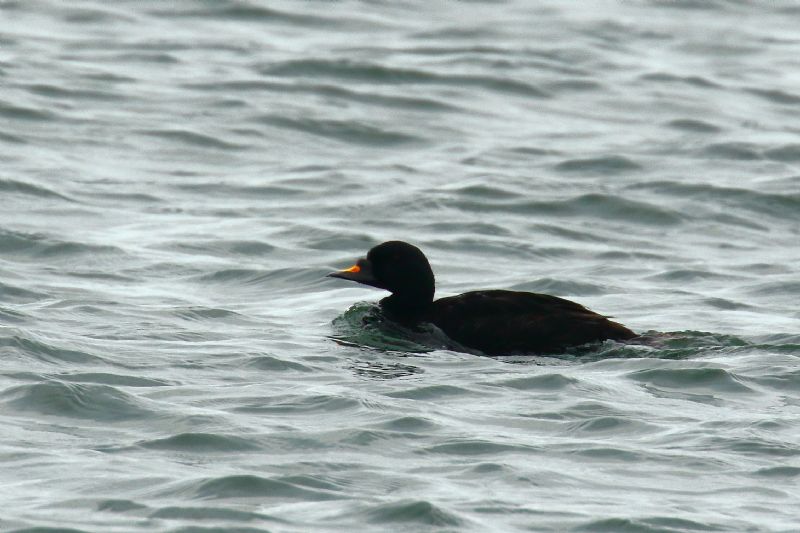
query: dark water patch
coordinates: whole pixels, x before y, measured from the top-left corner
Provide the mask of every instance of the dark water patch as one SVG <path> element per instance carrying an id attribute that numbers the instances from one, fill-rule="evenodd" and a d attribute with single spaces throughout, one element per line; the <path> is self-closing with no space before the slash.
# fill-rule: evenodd
<path id="1" fill-rule="evenodd" d="M 289 267 L 271 270 L 242 269 L 238 268 L 226 269 L 206 274 L 191 276 L 191 280 L 200 284 L 212 284 L 233 287 L 251 288 L 255 287 L 268 288 L 272 294 L 284 293 L 288 291 L 296 293 L 299 287 L 308 286 L 324 286 L 328 283 L 325 277 L 333 269 L 313 269 L 309 268 L 301 269 Z"/>
<path id="2" fill-rule="evenodd" d="M 492 462 L 482 462 L 468 468 L 468 472 L 481 476 L 484 475 L 490 475 L 494 474 L 499 475 L 509 475 L 513 474 L 513 470 L 509 466 Z"/>
<path id="3" fill-rule="evenodd" d="M 10 179 L 0 179 L 0 193 L 18 193 L 43 198 L 55 198 L 71 202 L 74 201 L 68 197 L 42 186 L 18 181 Z"/>
<path id="4" fill-rule="evenodd" d="M 105 385 L 71 384 L 55 381 L 12 387 L 4 391 L 0 396 L 6 405 L 20 412 L 33 412 L 45 415 L 93 420 L 99 422 L 121 421 L 156 416 L 153 411 L 141 406 L 136 398 L 113 387 Z"/>
<path id="5" fill-rule="evenodd" d="M 0 253 L 8 254 L 12 253 L 39 258 L 56 258 L 80 255 L 90 255 L 94 257 L 100 255 L 113 255 L 124 254 L 123 250 L 114 246 L 104 245 L 97 245 L 72 241 L 61 240 L 38 233 L 25 233 L 0 229 Z"/>
<path id="6" fill-rule="evenodd" d="M 177 277 L 182 276 L 186 277 L 199 276 L 205 271 L 198 266 L 190 264 L 161 261 L 157 261 L 149 264 L 130 266 L 118 270 L 123 275 L 136 279 L 161 280 L 173 280 Z"/>
<path id="7" fill-rule="evenodd" d="M 457 195 L 482 199 L 482 198 L 499 199 L 498 200 L 519 198 L 523 195 L 517 192 L 506 190 L 498 186 L 483 184 L 478 184 L 461 187 L 456 189 L 446 189 L 447 195 Z"/>
<path id="8" fill-rule="evenodd" d="M 82 191 L 81 196 L 85 198 L 87 197 L 99 199 L 110 200 L 117 204 L 121 201 L 126 202 L 132 202 L 146 204 L 150 204 L 163 202 L 163 199 L 151 194 L 139 193 L 128 193 L 119 191 L 109 192 L 92 192 Z"/>
<path id="9" fill-rule="evenodd" d="M 179 242 L 172 244 L 169 248 L 176 251 L 197 252 L 201 252 L 205 254 L 220 257 L 242 256 L 249 257 L 256 257 L 265 256 L 275 251 L 276 248 L 272 245 L 261 241 L 245 240 L 215 240 L 213 241 L 189 242 Z"/>
<path id="10" fill-rule="evenodd" d="M 0 323 L 4 322 L 11 323 L 23 323 L 30 319 L 31 317 L 21 312 L 0 306 Z M 0 284 L 0 298 L 3 294 L 2 289 L 3 291 L 2 284 Z"/>
<path id="11" fill-rule="evenodd" d="M 316 501 L 332 500 L 345 498 L 344 495 L 325 490 L 321 490 L 306 486 L 295 479 L 286 481 L 293 478 L 278 478 L 270 479 L 254 475 L 233 475 L 218 478 L 208 479 L 197 484 L 193 492 L 196 498 L 205 499 L 250 498 L 271 498 L 287 500 Z"/>
<path id="12" fill-rule="evenodd" d="M 725 142 L 723 143 L 716 143 L 705 146 L 700 153 L 706 157 L 724 159 L 747 161 L 758 160 L 764 158 L 757 146 L 751 143 L 741 142 Z"/>
<path id="13" fill-rule="evenodd" d="M 442 44 L 405 47 L 400 50 L 393 48 L 386 48 L 386 51 L 391 51 L 396 52 L 401 51 L 408 54 L 428 56 L 476 56 L 489 55 L 493 56 L 506 57 L 517 54 L 518 50 L 503 47 L 484 44 L 467 44 L 441 45 Z"/>
<path id="14" fill-rule="evenodd" d="M 421 97 L 389 95 L 348 90 L 340 87 L 325 85 L 311 85 L 307 87 L 310 92 L 340 99 L 387 108 L 395 108 L 409 111 L 432 112 L 445 112 L 464 111 L 461 107 L 430 97 Z"/>
<path id="15" fill-rule="evenodd" d="M 579 230 L 574 230 L 560 226 L 562 225 L 542 223 L 530 224 L 530 228 L 536 231 L 540 231 L 547 234 L 566 239 L 581 242 L 596 242 L 604 238 L 593 232 L 586 228 L 582 228 Z"/>
<path id="16" fill-rule="evenodd" d="M 234 412 L 255 413 L 271 413 L 277 415 L 289 415 L 293 416 L 304 413 L 333 413 L 361 409 L 361 403 L 356 400 L 340 396 L 318 394 L 316 395 L 287 395 L 272 397 L 266 397 L 257 403 L 253 403 L 233 408 Z"/>
<path id="17" fill-rule="evenodd" d="M 605 417 L 623 417 L 624 413 L 612 406 L 596 401 L 580 401 L 569 406 L 568 408 L 557 411 L 548 411 L 536 412 L 526 416 L 533 418 L 547 420 L 588 420 Z"/>
<path id="18" fill-rule="evenodd" d="M 578 352 L 579 360 L 584 363 L 590 363 L 615 358 L 627 359 L 632 358 L 654 358 L 670 360 L 683 360 L 697 357 L 711 352 L 716 353 L 742 347 L 752 347 L 751 343 L 735 336 L 693 331 L 667 332 L 648 331 L 643 333 L 638 337 L 624 343 L 606 341 L 590 352 Z"/>
<path id="19" fill-rule="evenodd" d="M 600 157 L 580 159 L 570 159 L 560 163 L 555 166 L 556 170 L 567 173 L 581 173 L 607 175 L 612 175 L 641 170 L 642 166 L 626 157 L 617 155 L 609 155 Z"/>
<path id="20" fill-rule="evenodd" d="M 328 237 L 314 238 L 305 241 L 303 245 L 308 248 L 316 250 L 333 250 L 339 252 L 346 250 L 357 250 L 361 253 L 360 251 L 369 249 L 376 244 L 372 238 L 365 234 L 350 234 L 346 236 L 339 236 L 333 234 Z"/>
<path id="21" fill-rule="evenodd" d="M 397 146 L 413 143 L 420 143 L 426 140 L 421 137 L 374 126 L 352 120 L 342 120 L 299 118 L 292 118 L 276 115 L 266 115 L 259 118 L 258 121 L 271 126 L 288 129 L 352 144 L 380 147 Z"/>
<path id="22" fill-rule="evenodd" d="M 567 92 L 593 92 L 605 90 L 605 86 L 597 81 L 582 79 L 567 79 L 548 83 L 545 87 L 551 92 L 558 95 L 559 94 Z"/>
<path id="23" fill-rule="evenodd" d="M 0 337 L 0 347 L 9 348 L 16 352 L 40 362 L 56 364 L 100 364 L 105 363 L 103 358 L 84 351 L 61 347 L 50 342 L 46 342 L 20 335 L 12 335 L 7 337 Z"/>
<path id="24" fill-rule="evenodd" d="M 738 226 L 756 231 L 765 232 L 770 232 L 770 227 L 754 222 L 751 217 L 750 219 L 733 215 L 729 213 L 713 213 L 708 216 L 708 220 L 720 223 L 725 226 Z"/>
<path id="25" fill-rule="evenodd" d="M 59 86 L 44 84 L 31 84 L 24 87 L 30 92 L 42 96 L 55 99 L 101 101 L 120 101 L 126 99 L 125 96 L 111 92 L 86 89 L 76 89 L 66 88 Z"/>
<path id="26" fill-rule="evenodd" d="M 531 146 L 519 146 L 508 149 L 508 152 L 515 154 L 519 154 L 525 156 L 558 156 L 563 155 L 562 151 Z"/>
<path id="27" fill-rule="evenodd" d="M 574 386 L 578 384 L 579 380 L 556 373 L 547 374 L 511 379 L 488 384 L 492 386 L 506 387 L 518 390 L 533 391 L 552 391 L 563 390 Z"/>
<path id="28" fill-rule="evenodd" d="M 20 529 L 13 529 L 8 532 L 10 533 L 92 533 L 85 529 L 76 529 L 69 527 L 51 527 L 43 526 L 41 527 L 27 527 Z"/>
<path id="29" fill-rule="evenodd" d="M 192 131 L 181 129 L 165 129 L 163 130 L 139 130 L 138 133 L 149 136 L 177 142 L 181 144 L 203 148 L 207 148 L 223 150 L 238 150 L 246 147 L 240 144 L 231 143 L 210 135 L 197 133 Z"/>
<path id="30" fill-rule="evenodd" d="M 237 268 L 230 268 L 221 270 L 208 274 L 203 274 L 197 277 L 197 281 L 204 283 L 218 283 L 223 284 L 234 283 L 243 285 L 257 283 L 269 277 L 271 271 Z"/>
<path id="31" fill-rule="evenodd" d="M 435 74 L 420 70 L 393 68 L 371 63 L 361 63 L 348 60 L 303 59 L 299 60 L 290 60 L 267 66 L 260 70 L 265 74 L 274 76 L 299 77 L 328 77 L 336 79 L 351 80 L 376 83 L 421 83 L 432 82 L 438 78 Z"/>
<path id="32" fill-rule="evenodd" d="M 650 433 L 662 429 L 647 423 L 620 416 L 602 416 L 585 420 L 573 422 L 567 425 L 566 432 L 574 435 L 595 437 L 604 436 L 612 437 L 620 435 L 624 435 Z"/>
<path id="33" fill-rule="evenodd" d="M 17 106 L 6 102 L 0 101 L 0 117 L 13 120 L 34 121 L 41 121 L 45 122 L 57 120 L 59 117 L 51 111 L 45 111 L 28 107 Z"/>
<path id="34" fill-rule="evenodd" d="M 800 448 L 797 447 L 796 441 L 790 441 L 784 442 L 755 436 L 751 437 L 730 437 L 721 435 L 717 433 L 712 433 L 710 437 L 706 438 L 703 443 L 696 447 L 707 451 L 710 449 L 741 454 L 763 460 L 765 458 L 792 458 L 800 456 Z"/>
<path id="35" fill-rule="evenodd" d="M 378 426 L 383 430 L 396 432 L 420 434 L 427 434 L 438 429 L 439 425 L 425 418 L 417 416 L 402 416 L 379 424 Z"/>
<path id="36" fill-rule="evenodd" d="M 708 122 L 695 119 L 676 119 L 667 123 L 666 125 L 671 128 L 698 133 L 716 133 L 721 131 L 722 129 Z"/>
<path id="37" fill-rule="evenodd" d="M 761 375 L 750 377 L 747 380 L 773 390 L 800 392 L 800 369 L 795 369 L 783 368 L 778 371 L 767 373 Z M 784 353 L 793 353 L 800 354 L 800 344 L 790 345 L 791 350 L 780 350 Z M 775 349 L 771 346 L 763 346 L 763 348 L 772 351 Z"/>
<path id="38" fill-rule="evenodd" d="M 510 258 L 514 257 L 519 258 L 564 257 L 573 255 L 574 251 L 567 248 L 557 247 L 535 247 L 528 243 L 514 242 L 510 239 L 484 238 L 477 238 L 473 236 L 459 236 L 452 235 L 445 239 L 428 241 L 428 245 L 433 246 L 440 250 L 448 250 L 454 253 L 468 254 L 473 257 L 486 257 L 493 262 L 497 257 Z"/>
<path id="39" fill-rule="evenodd" d="M 315 96 L 321 96 L 370 105 L 414 111 L 428 112 L 439 111 L 443 112 L 460 111 L 463 109 L 451 103 L 429 97 L 424 97 L 357 91 L 340 86 L 324 84 L 294 83 L 279 83 L 260 80 L 242 80 L 238 81 L 223 81 L 212 83 L 194 83 L 184 84 L 186 88 L 224 93 L 228 94 L 234 92 L 273 92 L 283 94 L 305 94 Z"/>
<path id="40" fill-rule="evenodd" d="M 543 278 L 535 281 L 516 284 L 510 287 L 511 290 L 534 292 L 566 296 L 579 296 L 602 295 L 608 293 L 608 288 L 594 284 L 571 281 L 560 280 L 551 278 Z"/>
<path id="41" fill-rule="evenodd" d="M 800 295 L 800 280 L 791 280 L 787 281 L 779 281 L 759 283 L 746 287 L 744 293 L 755 296 L 787 296 L 785 297 Z M 797 214 L 800 218 L 800 213 Z"/>
<path id="42" fill-rule="evenodd" d="M 769 467 L 760 469 L 755 472 L 756 475 L 768 478 L 793 478 L 800 477 L 800 467 L 784 466 L 777 467 Z"/>
<path id="43" fill-rule="evenodd" d="M 461 198 L 445 201 L 453 207 L 472 212 L 507 213 L 542 216 L 583 217 L 594 217 L 606 220 L 620 220 L 634 224 L 655 225 L 673 225 L 681 223 L 684 218 L 678 212 L 646 202 L 623 198 L 619 196 L 594 193 L 590 193 L 566 200 L 501 202 L 469 200 Z"/>
<path id="44" fill-rule="evenodd" d="M 99 280 L 108 282 L 125 283 L 134 283 L 142 281 L 131 277 L 103 271 L 91 270 L 86 270 L 82 271 L 67 271 L 63 274 L 72 278 L 88 279 L 93 280 Z M 91 314 L 98 314 L 98 308 L 91 306 L 75 306 L 74 309 L 80 312 L 87 312 Z"/>
<path id="45" fill-rule="evenodd" d="M 117 64 L 134 63 L 141 63 L 157 65 L 176 65 L 182 63 L 175 55 L 165 52 L 128 52 L 126 53 L 114 54 L 108 57 L 107 61 Z M 64 56 L 67 59 L 83 60 L 81 56 L 77 55 L 75 56 Z"/>
<path id="46" fill-rule="evenodd" d="M 273 199 L 280 200 L 286 197 L 295 197 L 309 194 L 308 190 L 304 188 L 292 186 L 274 185 L 234 185 L 226 183 L 200 183 L 193 180 L 191 183 L 183 183 L 171 186 L 179 191 L 186 191 L 200 193 L 206 195 L 226 196 L 246 198 L 252 198 Z M 209 243 L 220 242 L 220 244 L 227 241 L 208 241 Z"/>
<path id="47" fill-rule="evenodd" d="M 431 526 L 439 528 L 448 528 L 462 526 L 465 522 L 456 515 L 441 508 L 427 501 L 416 500 L 412 501 L 406 500 L 375 506 L 359 514 L 359 519 L 364 518 L 369 523 L 390 525 L 394 524 L 396 528 L 401 524 L 405 524 L 404 528 L 409 527 L 418 527 Z"/>
<path id="48" fill-rule="evenodd" d="M 122 75 L 118 73 L 106 72 L 92 72 L 80 73 L 83 79 L 107 83 L 116 84 L 133 83 L 139 80 L 136 78 L 130 76 Z"/>
<path id="49" fill-rule="evenodd" d="M 169 437 L 139 442 L 136 446 L 147 449 L 175 451 L 189 453 L 229 453 L 261 450 L 263 448 L 251 439 L 229 435 L 210 433 L 182 433 Z"/>
<path id="50" fill-rule="evenodd" d="M 800 95 L 779 90 L 771 89 L 750 88 L 745 90 L 750 93 L 763 98 L 773 103 L 784 105 L 800 105 Z"/>
<path id="51" fill-rule="evenodd" d="M 12 303 L 28 303 L 38 301 L 47 298 L 47 294 L 42 293 L 30 290 L 0 282 L 0 301 Z"/>
<path id="52" fill-rule="evenodd" d="M 648 457 L 644 454 L 625 449 L 610 447 L 598 447 L 594 446 L 590 447 L 582 446 L 581 448 L 570 451 L 570 455 L 578 456 L 605 462 L 609 462 L 632 463 L 645 461 Z M 613 423 L 611 428 L 613 432 Z"/>
<path id="53" fill-rule="evenodd" d="M 688 531 L 728 531 L 729 526 L 709 523 L 704 523 L 686 519 L 668 516 L 650 517 L 639 519 L 644 523 L 653 526 L 671 528 L 677 532 Z"/>
<path id="54" fill-rule="evenodd" d="M 201 306 L 188 307 L 170 310 L 170 314 L 176 317 L 192 321 L 216 320 L 242 317 L 242 315 L 236 312 L 230 310 L 218 308 L 213 308 Z"/>
<path id="55" fill-rule="evenodd" d="M 670 517 L 654 517 L 637 519 L 619 518 L 611 518 L 595 520 L 573 528 L 571 531 L 601 533 L 683 533 L 693 531 L 728 531 L 728 528 L 711 524 L 706 524 L 685 519 Z"/>
<path id="56" fill-rule="evenodd" d="M 510 236 L 511 232 L 506 228 L 500 225 L 486 222 L 469 222 L 465 223 L 447 222 L 432 222 L 420 227 L 433 234 L 440 233 L 454 235 L 459 234 L 472 235 L 503 236 Z"/>
<path id="57" fill-rule="evenodd" d="M 673 269 L 650 276 L 646 279 L 657 281 L 666 281 L 671 283 L 678 282 L 690 283 L 700 281 L 715 280 L 736 281 L 741 280 L 741 277 L 716 273 L 708 271 L 696 269 Z"/>
<path id="58" fill-rule="evenodd" d="M 80 8 L 73 6 L 64 12 L 62 18 L 67 22 L 77 24 L 93 24 L 97 23 L 110 24 L 117 22 L 132 22 L 136 19 L 130 16 L 124 15 L 122 13 L 112 12 L 95 8 Z"/>
<path id="59" fill-rule="evenodd" d="M 402 398 L 428 401 L 433 400 L 439 400 L 444 398 L 461 397 L 474 394 L 473 392 L 465 388 L 449 385 L 431 385 L 405 390 L 387 393 L 386 396 L 394 398 Z"/>
<path id="60" fill-rule="evenodd" d="M 464 439 L 458 441 L 435 445 L 428 446 L 416 452 L 423 454 L 439 454 L 469 457 L 482 455 L 513 454 L 523 453 L 528 454 L 538 450 L 532 446 L 524 445 L 512 445 L 478 439 Z"/>
<path id="61" fill-rule="evenodd" d="M 565 214 L 592 215 L 604 218 L 618 219 L 645 224 L 670 225 L 681 223 L 682 218 L 679 214 L 643 201 L 638 201 L 600 194 L 587 194 L 570 200 L 549 203 L 542 203 L 538 205 L 553 214 Z"/>
<path id="62" fill-rule="evenodd" d="M 167 533 L 271 533 L 275 530 L 270 530 L 253 527 L 235 527 L 229 526 L 213 527 L 191 526 L 185 526 L 172 529 L 167 531 Z"/>
<path id="63" fill-rule="evenodd" d="M 416 366 L 403 363 L 379 361 L 361 361 L 357 360 L 350 363 L 349 367 L 355 375 L 365 377 L 371 379 L 378 379 L 383 380 L 404 378 L 424 373 L 423 369 Z M 332 340 L 338 344 L 359 348 L 365 348 L 366 346 L 344 340 L 333 338 Z"/>
<path id="64" fill-rule="evenodd" d="M 796 342 L 792 343 L 787 343 L 755 344 L 752 346 L 754 350 L 762 350 L 766 352 L 790 355 L 800 357 L 800 342 Z"/>
<path id="65" fill-rule="evenodd" d="M 106 500 L 98 501 L 97 508 L 98 511 L 104 511 L 122 513 L 133 511 L 143 510 L 148 508 L 146 505 L 140 504 L 134 501 L 125 499 L 110 499 Z"/>
<path id="66" fill-rule="evenodd" d="M 346 60 L 305 59 L 281 62 L 261 69 L 262 73 L 271 76 L 329 78 L 377 84 L 436 84 L 460 87 L 479 87 L 502 93 L 528 97 L 541 98 L 550 97 L 548 93 L 530 84 L 507 78 L 498 78 L 484 75 L 452 74 L 440 74 L 422 70 L 392 67 L 371 63 Z"/>
<path id="67" fill-rule="evenodd" d="M 0 141 L 17 144 L 26 144 L 29 142 L 22 137 L 21 137 L 4 132 L 0 131 Z"/>
<path id="68" fill-rule="evenodd" d="M 437 40 L 449 40 L 460 41 L 464 40 L 473 41 L 478 41 L 484 38 L 500 38 L 502 35 L 500 28 L 490 27 L 483 25 L 474 25 L 470 26 L 454 25 L 440 27 L 430 31 L 421 31 L 413 34 L 414 38 Z"/>
<path id="69" fill-rule="evenodd" d="M 173 381 L 147 378 L 136 376 L 97 372 L 98 373 L 70 373 L 54 374 L 48 377 L 57 380 L 78 383 L 91 383 L 103 385 L 131 387 L 158 387 L 171 386 L 177 383 Z"/>
<path id="70" fill-rule="evenodd" d="M 666 194 L 678 197 L 686 198 L 696 201 L 711 202 L 718 204 L 732 205 L 739 209 L 777 216 L 800 219 L 800 194 L 788 192 L 784 193 L 770 193 L 749 189 L 718 186 L 702 183 L 683 183 L 668 181 L 658 181 L 650 183 L 633 185 L 631 189 L 641 189 L 660 194 Z"/>
<path id="71" fill-rule="evenodd" d="M 772 160 L 784 162 L 800 162 L 800 144 L 788 144 L 780 147 L 767 150 L 764 153 L 765 157 Z"/>
<path id="72" fill-rule="evenodd" d="M 703 299 L 703 303 L 709 306 L 723 310 L 741 310 L 754 309 L 752 305 L 723 298 L 711 297 Z"/>
<path id="73" fill-rule="evenodd" d="M 270 530 L 253 527 L 244 527 L 222 526 L 218 527 L 188 526 L 184 526 L 164 531 L 167 533 L 271 533 L 275 530 Z"/>
<path id="74" fill-rule="evenodd" d="M 272 372 L 284 372 L 288 371 L 305 372 L 314 372 L 313 368 L 296 362 L 286 360 L 276 356 L 262 355 L 248 359 L 244 366 L 258 370 Z"/>
<path id="75" fill-rule="evenodd" d="M 646 81 L 653 81 L 661 83 L 677 83 L 686 84 L 694 87 L 703 88 L 720 88 L 720 85 L 706 78 L 699 76 L 683 76 L 664 72 L 648 73 L 639 78 Z"/>
<path id="76" fill-rule="evenodd" d="M 701 390 L 711 392 L 736 393 L 754 393 L 753 389 L 743 384 L 741 380 L 733 373 L 721 368 L 707 367 L 703 368 L 663 368 L 648 370 L 640 370 L 629 373 L 625 376 L 629 379 L 657 387 L 680 390 Z"/>
<path id="77" fill-rule="evenodd" d="M 172 506 L 161 508 L 149 515 L 150 518 L 158 519 L 181 520 L 204 521 L 232 521 L 241 522 L 264 521 L 275 521 L 273 517 L 261 513 L 216 507 L 177 507 Z"/>
<path id="78" fill-rule="evenodd" d="M 599 259 L 608 260 L 634 260 L 657 261 L 664 261 L 668 259 L 668 256 L 663 254 L 643 252 L 631 252 L 625 251 L 613 250 L 611 251 L 599 253 L 595 256 Z"/>
<path id="79" fill-rule="evenodd" d="M 329 28 L 334 27 L 354 30 L 383 26 L 372 19 L 365 19 L 334 17 L 326 17 L 316 14 L 301 13 L 276 9 L 259 5 L 223 1 L 216 4 L 209 4 L 202 7 L 195 7 L 176 10 L 155 10 L 151 12 L 159 17 L 182 18 L 203 18 L 215 21 L 226 20 L 251 23 L 286 25 L 322 28 Z"/>

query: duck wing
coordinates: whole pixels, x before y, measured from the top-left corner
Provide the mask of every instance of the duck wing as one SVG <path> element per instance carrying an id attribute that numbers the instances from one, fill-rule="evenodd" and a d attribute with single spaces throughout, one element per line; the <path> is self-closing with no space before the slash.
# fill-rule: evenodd
<path id="1" fill-rule="evenodd" d="M 624 326 L 569 300 L 549 295 L 533 293 L 502 290 L 471 291 L 457 296 L 441 298 L 433 302 L 427 319 L 438 327 L 450 338 L 465 346 L 479 350 L 489 355 L 501 355 L 525 353 L 559 353 L 570 347 L 607 339 L 622 340 L 633 338 L 636 334 Z"/>

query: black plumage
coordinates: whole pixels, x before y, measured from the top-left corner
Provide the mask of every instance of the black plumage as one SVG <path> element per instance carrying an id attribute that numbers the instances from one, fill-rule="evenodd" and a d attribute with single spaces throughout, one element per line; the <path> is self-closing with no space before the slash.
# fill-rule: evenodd
<path id="1" fill-rule="evenodd" d="M 380 301 L 380 306 L 388 318 L 407 325 L 428 322 L 434 324 L 450 338 L 465 347 L 478 350 L 488 355 L 559 353 L 571 347 L 608 339 L 627 340 L 637 336 L 633 331 L 572 301 L 549 295 L 505 290 L 480 290 L 434 300 L 435 279 L 427 258 L 417 247 L 401 241 L 388 241 L 373 248 L 351 268 L 328 275 L 388 290 L 393 294 Z"/>

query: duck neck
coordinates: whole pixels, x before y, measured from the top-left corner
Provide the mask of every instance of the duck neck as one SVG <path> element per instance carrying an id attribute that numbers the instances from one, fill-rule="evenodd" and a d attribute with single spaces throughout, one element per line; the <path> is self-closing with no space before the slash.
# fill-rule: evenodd
<path id="1" fill-rule="evenodd" d="M 395 293 L 381 300 L 380 305 L 389 318 L 401 321 L 416 321 L 421 319 L 429 308 L 433 300 L 432 290 L 430 293 L 417 293 L 413 294 L 403 293 Z"/>

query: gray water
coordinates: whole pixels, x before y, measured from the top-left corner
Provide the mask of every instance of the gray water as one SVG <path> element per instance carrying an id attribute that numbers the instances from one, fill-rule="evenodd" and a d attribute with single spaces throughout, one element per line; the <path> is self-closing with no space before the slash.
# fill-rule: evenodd
<path id="1" fill-rule="evenodd" d="M 192 2 L 4 0 L 0 2 L 0 504 L 0 530 L 45 532 L 572 531 L 591 532 L 800 531 L 800 9 L 794 1 L 402 2 Z M 412 241 L 429 254 L 442 296 L 480 288 L 511 288 L 566 296 L 660 340 L 651 346 L 604 343 L 564 354 L 494 359 L 427 346 L 401 332 L 371 327 L 362 320 L 383 293 L 324 277 L 389 238 Z"/>

